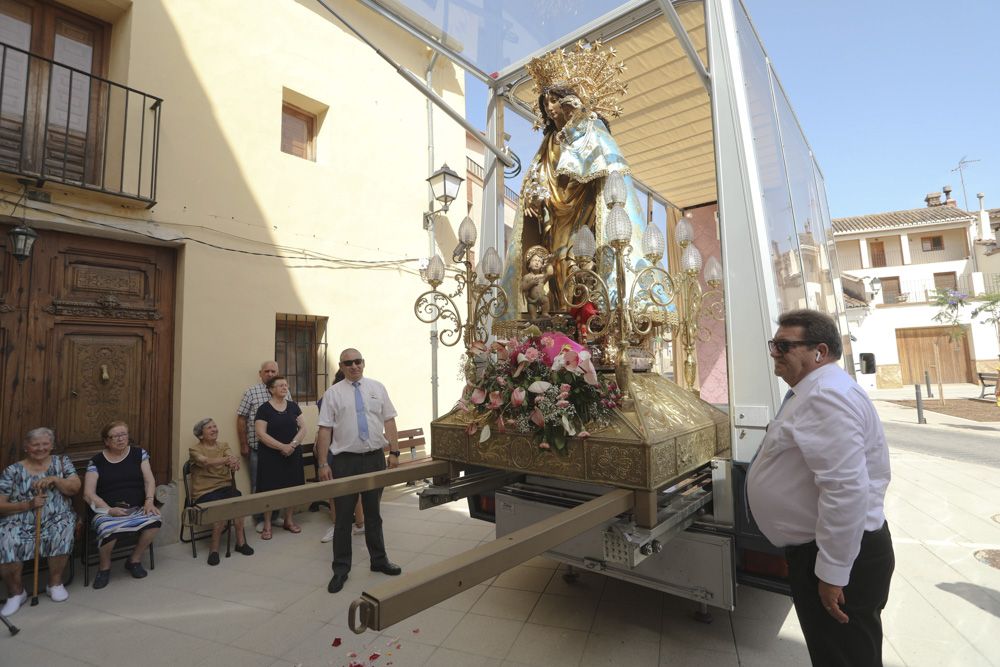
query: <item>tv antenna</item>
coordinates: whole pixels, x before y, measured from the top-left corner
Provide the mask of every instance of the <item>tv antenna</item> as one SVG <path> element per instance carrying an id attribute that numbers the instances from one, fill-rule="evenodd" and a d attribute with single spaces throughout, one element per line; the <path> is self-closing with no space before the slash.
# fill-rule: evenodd
<path id="1" fill-rule="evenodd" d="M 970 160 L 966 159 L 966 155 L 962 157 L 958 163 L 957 167 L 950 171 L 959 173 L 963 192 L 964 210 L 968 211 L 968 205 L 966 189 L 964 178 L 964 171 L 969 164 L 980 162 L 982 160 L 976 159 Z"/>

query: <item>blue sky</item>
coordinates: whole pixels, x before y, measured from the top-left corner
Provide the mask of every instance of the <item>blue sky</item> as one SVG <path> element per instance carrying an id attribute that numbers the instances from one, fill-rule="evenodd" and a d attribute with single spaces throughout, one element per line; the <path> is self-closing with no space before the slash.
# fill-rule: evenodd
<path id="1" fill-rule="evenodd" d="M 960 207 L 964 204 L 959 174 L 953 171 L 961 158 L 981 160 L 966 166 L 965 185 L 970 210 L 978 208 L 977 192 L 985 192 L 987 208 L 1000 208 L 1000 46 L 996 40 L 1000 23 L 1000 0 L 953 0 L 945 3 L 920 0 L 744 0 L 825 175 L 832 216 L 837 217 L 921 207 L 925 194 L 950 184 Z M 525 123 L 506 114 L 514 148 L 526 162 L 539 142 Z M 481 84 L 469 82 L 469 120 L 484 127 L 483 115 L 470 108 L 482 104 Z M 520 176 L 509 186 L 519 189 Z"/>

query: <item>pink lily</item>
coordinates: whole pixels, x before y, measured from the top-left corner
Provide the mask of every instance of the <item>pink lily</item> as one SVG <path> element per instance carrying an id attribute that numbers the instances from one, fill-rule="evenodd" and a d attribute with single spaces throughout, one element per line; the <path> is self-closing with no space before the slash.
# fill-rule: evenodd
<path id="1" fill-rule="evenodd" d="M 500 391 L 492 391 L 489 395 L 489 403 L 487 407 L 490 409 L 498 409 L 502 407 L 503 403 Z"/>
<path id="2" fill-rule="evenodd" d="M 530 419 L 534 424 L 540 428 L 544 427 L 544 417 L 539 408 L 535 408 L 531 414 Z"/>
<path id="3" fill-rule="evenodd" d="M 469 345 L 468 352 L 469 356 L 476 356 L 482 354 L 486 352 L 486 344 L 482 341 L 475 341 Z"/>
<path id="4" fill-rule="evenodd" d="M 595 368 L 591 359 L 591 355 L 589 351 L 584 350 L 579 353 L 579 366 L 582 370 L 584 379 L 587 383 L 593 386 L 597 386 L 599 382 Z"/>
<path id="5" fill-rule="evenodd" d="M 473 404 L 477 405 L 481 405 L 485 401 L 486 397 L 486 391 L 479 387 L 476 387 L 473 391 L 470 399 Z"/>
<path id="6" fill-rule="evenodd" d="M 511 395 L 511 403 L 513 407 L 519 407 L 524 404 L 526 396 L 526 392 L 524 388 L 520 387 L 516 387 L 513 391 Z"/>
<path id="7" fill-rule="evenodd" d="M 546 442 L 542 441 L 544 442 L 539 443 L 538 448 L 544 450 L 549 450 L 551 449 L 550 445 Z"/>
<path id="8" fill-rule="evenodd" d="M 576 435 L 580 438 L 583 439 L 591 437 L 591 434 L 587 431 L 581 431 Z"/>
<path id="9" fill-rule="evenodd" d="M 570 405 L 569 401 L 562 399 L 561 399 L 556 402 L 556 406 L 559 408 L 566 408 L 570 406 Z"/>

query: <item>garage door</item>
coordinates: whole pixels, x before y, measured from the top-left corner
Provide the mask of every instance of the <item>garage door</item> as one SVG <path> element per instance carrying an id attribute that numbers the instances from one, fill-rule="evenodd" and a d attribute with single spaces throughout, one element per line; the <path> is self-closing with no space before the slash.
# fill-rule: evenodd
<path id="1" fill-rule="evenodd" d="M 948 383 L 973 382 L 972 366 L 969 348 L 968 333 L 957 340 L 952 340 L 950 334 L 954 329 L 949 326 L 897 329 L 896 336 L 903 384 L 923 383 L 924 379 L 924 370 L 930 371 L 932 381 L 937 381 L 938 375 L 934 372 L 935 360 L 935 345 L 937 346 L 940 363 L 941 382 Z"/>

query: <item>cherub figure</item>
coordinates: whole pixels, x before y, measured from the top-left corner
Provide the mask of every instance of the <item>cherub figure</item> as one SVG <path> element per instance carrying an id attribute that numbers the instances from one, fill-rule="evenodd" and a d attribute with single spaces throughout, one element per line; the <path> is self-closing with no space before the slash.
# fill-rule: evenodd
<path id="1" fill-rule="evenodd" d="M 551 255 L 545 246 L 537 245 L 528 249 L 525 254 L 525 271 L 521 281 L 521 290 L 524 294 L 529 321 L 549 315 L 549 295 L 547 287 L 547 282 L 554 272 L 551 262 Z"/>

